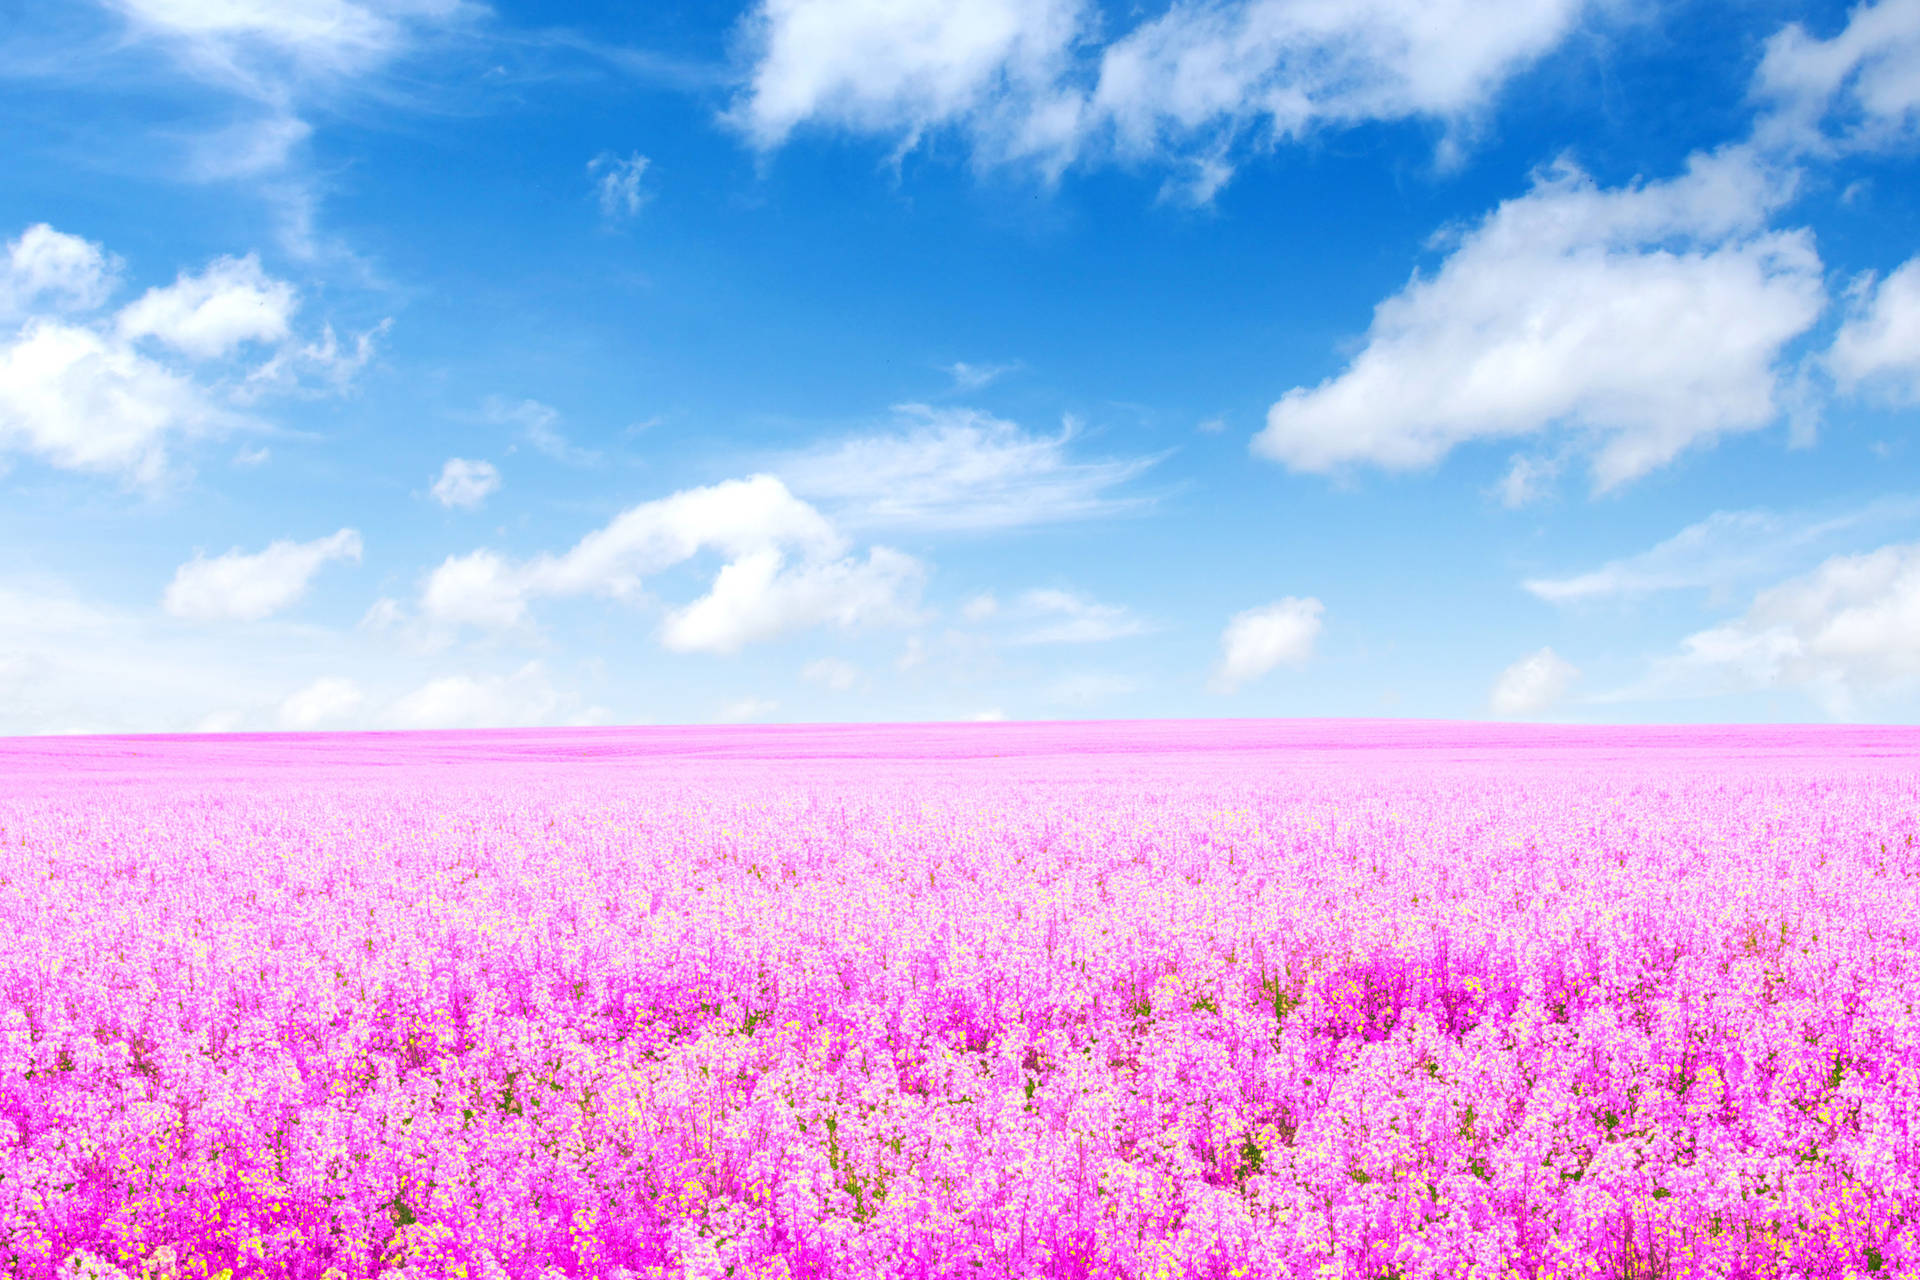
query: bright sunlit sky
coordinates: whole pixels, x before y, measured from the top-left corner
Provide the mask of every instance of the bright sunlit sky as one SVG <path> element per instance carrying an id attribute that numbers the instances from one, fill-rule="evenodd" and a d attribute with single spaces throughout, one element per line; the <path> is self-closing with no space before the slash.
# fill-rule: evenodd
<path id="1" fill-rule="evenodd" d="M 1920 0 L 1860 6 L 1528 0 L 1153 0 L 782 0 L 696 5 L 465 3 L 460 0 L 12 0 L 0 38 L 0 734 L 689 722 L 1355 716 L 1631 721 L 1920 719 Z"/>

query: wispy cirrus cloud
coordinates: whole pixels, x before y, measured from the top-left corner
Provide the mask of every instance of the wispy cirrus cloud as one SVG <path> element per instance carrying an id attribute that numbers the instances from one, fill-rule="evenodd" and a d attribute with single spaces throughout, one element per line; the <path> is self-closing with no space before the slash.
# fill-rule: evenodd
<path id="1" fill-rule="evenodd" d="M 1154 466 L 1164 454 L 1080 461 L 1069 449 L 1079 430 L 1071 420 L 1055 435 L 1031 434 L 1012 422 L 977 410 L 909 404 L 896 407 L 896 430 L 833 442 L 773 460 L 774 469 L 800 494 L 824 504 L 845 527 L 983 531 L 1139 513 L 1152 505 L 1152 497 L 1124 492 L 1124 487 Z"/>
<path id="2" fill-rule="evenodd" d="M 1832 517 L 1756 510 L 1715 512 L 1643 552 L 1607 562 L 1599 568 L 1557 578 L 1532 578 L 1522 583 L 1526 590 L 1544 601 L 1566 605 L 1632 598 L 1665 591 L 1696 589 L 1719 594 L 1772 577 L 1847 534 L 1858 536 L 1920 522 L 1920 498 L 1890 496 Z"/>
<path id="3" fill-rule="evenodd" d="M 636 152 L 622 158 L 611 152 L 604 152 L 594 158 L 586 167 L 593 179 L 597 200 L 603 217 L 610 221 L 623 221 L 635 217 L 650 195 L 642 186 L 642 180 L 650 164 L 649 158 Z"/>
<path id="4" fill-rule="evenodd" d="M 1008 621 L 1018 625 L 1011 642 L 1023 645 L 1084 644 L 1101 643 L 1147 632 L 1149 626 L 1124 606 L 1104 603 L 1077 592 L 1048 588 L 1027 591 L 1018 596 L 1004 614 Z M 977 614 L 980 597 L 968 603 Z"/>
<path id="5" fill-rule="evenodd" d="M 601 458 L 598 452 L 575 445 L 559 428 L 562 417 L 558 409 L 533 399 L 510 400 L 499 396 L 489 396 L 482 404 L 482 416 L 489 422 L 517 427 L 520 435 L 533 449 L 547 457 L 571 466 L 590 466 Z"/>

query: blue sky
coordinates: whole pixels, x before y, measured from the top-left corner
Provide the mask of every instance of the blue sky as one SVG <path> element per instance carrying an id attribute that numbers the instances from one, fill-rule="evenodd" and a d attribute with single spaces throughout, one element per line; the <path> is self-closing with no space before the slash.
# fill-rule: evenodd
<path id="1" fill-rule="evenodd" d="M 1089 0 L 778 0 L 649 9 L 425 0 L 15 0 L 0 45 L 0 733 L 446 727 L 525 724 L 1291 716 L 1531 718 L 1574 722 L 1912 720 L 1920 713 L 1920 185 L 1920 3 L 1704 5 L 1565 0 L 1258 0 L 1100 5 Z"/>

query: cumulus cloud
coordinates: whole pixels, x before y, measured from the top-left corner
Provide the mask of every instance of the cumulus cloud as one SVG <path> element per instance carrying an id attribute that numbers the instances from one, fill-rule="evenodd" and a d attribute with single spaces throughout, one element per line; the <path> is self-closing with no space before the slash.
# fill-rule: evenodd
<path id="1" fill-rule="evenodd" d="M 1310 659 L 1322 626 L 1323 604 L 1317 599 L 1290 597 L 1234 615 L 1221 635 L 1221 657 L 1214 671 L 1213 685 L 1220 692 L 1230 692 L 1283 664 L 1300 666 Z"/>
<path id="2" fill-rule="evenodd" d="M 464 555 L 450 556 L 429 574 L 421 593 L 421 608 L 426 617 L 438 623 L 504 630 L 521 626 L 527 619 L 528 600 L 541 585 L 535 576 L 492 551 L 481 549 Z M 391 623 L 395 619 L 385 615 L 381 621 Z"/>
<path id="3" fill-rule="evenodd" d="M 1756 132 L 1770 144 L 1813 151 L 1856 150 L 1900 146 L 1913 138 L 1920 121 L 1920 0 L 1883 0 L 1854 7 L 1845 28 L 1827 41 L 1812 37 L 1800 23 L 1789 24 L 1768 41 L 1754 83 L 1755 96 L 1768 104 L 1769 113 Z"/>
<path id="4" fill-rule="evenodd" d="M 749 644 L 771 639 L 787 631 L 833 624 L 843 628 L 910 623 L 916 615 L 909 602 L 918 595 L 925 572 L 915 559 L 887 548 L 874 547 L 864 562 L 853 558 L 788 566 L 787 557 L 774 548 L 751 552 L 723 566 L 706 595 L 668 614 L 660 634 L 663 645 L 672 651 L 732 654 Z"/>
<path id="5" fill-rule="evenodd" d="M 300 390 L 303 373 L 317 372 L 338 391 L 364 362 L 377 329 L 361 337 L 355 357 L 341 356 L 330 327 L 322 345 L 293 340 L 288 324 L 298 300 L 292 286 L 265 275 L 254 256 L 219 258 L 198 274 L 182 272 L 172 285 L 153 289 L 114 314 L 101 313 L 118 275 L 119 262 L 98 245 L 38 223 L 9 244 L 0 272 L 0 451 L 30 455 L 57 467 L 118 475 L 139 484 L 156 484 L 168 473 L 171 448 L 188 440 L 259 426 L 242 408 L 269 389 Z M 279 342 L 272 358 L 237 382 L 169 359 L 171 353 L 202 361 L 232 356 L 245 343 Z"/>
<path id="6" fill-rule="evenodd" d="M 1579 673 L 1577 668 L 1546 647 L 1518 660 L 1502 672 L 1493 686 L 1489 706 L 1494 715 L 1505 717 L 1530 717 L 1544 713 L 1562 700 L 1569 686 Z"/>
<path id="7" fill-rule="evenodd" d="M 342 529 L 333 535 L 305 543 L 278 540 L 259 553 L 247 554 L 237 548 L 211 560 L 202 554 L 178 568 L 161 601 L 167 612 L 177 617 L 201 620 L 223 619 L 252 621 L 267 617 L 302 598 L 320 567 L 333 560 L 359 561 L 362 553 L 362 539 L 354 529 Z"/>
<path id="8" fill-rule="evenodd" d="M 191 357 L 209 359 L 227 355 L 244 342 L 275 342 L 288 337 L 290 317 L 299 304 L 293 286 L 265 275 L 255 255 L 218 258 L 198 274 L 181 273 L 172 285 L 150 289 L 117 315 L 119 334 L 128 339 L 153 338 Z"/>
<path id="9" fill-rule="evenodd" d="M 837 521 L 847 526 L 945 530 L 988 530 L 1116 515 L 1143 509 L 1148 500 L 1113 492 L 1159 461 L 1151 456 L 1089 462 L 1075 461 L 1067 449 L 1078 430 L 1070 420 L 1057 436 L 1030 435 L 1015 424 L 976 410 L 903 404 L 895 409 L 906 431 L 855 438 L 787 457 L 776 466 L 797 493 L 829 505 Z"/>
<path id="10" fill-rule="evenodd" d="M 477 509 L 487 497 L 499 489 L 501 481 L 497 468 L 488 461 L 457 458 L 447 460 L 431 489 L 433 498 L 447 508 Z"/>
<path id="11" fill-rule="evenodd" d="M 954 128 L 969 139 L 976 165 L 1033 162 L 1050 178 L 1079 159 L 1157 157 L 1179 171 L 1168 188 L 1203 203 L 1231 177 L 1235 144 L 1297 138 L 1318 127 L 1418 117 L 1463 125 L 1485 110 L 1506 80 L 1563 41 L 1585 7 L 1581 0 L 1370 1 L 1318 6 L 1293 0 L 1188 0 L 1106 41 L 1102 9 L 1086 0 L 922 0 L 882 5 L 855 0 L 762 0 L 743 23 L 753 73 L 728 116 L 762 150 L 777 147 L 804 124 L 893 138 L 904 153 L 931 131 Z"/>
<path id="12" fill-rule="evenodd" d="M 277 718 L 281 727 L 296 731 L 307 731 L 338 726 L 352 717 L 366 701 L 365 695 L 357 684 L 350 679 L 335 676 L 319 679 L 288 696 L 278 709 Z"/>
<path id="13" fill-rule="evenodd" d="M 32 226 L 6 245 L 6 260 L 0 268 L 0 322 L 41 309 L 57 312 L 93 310 L 104 304 L 117 279 L 120 264 L 99 245 L 40 223 Z"/>
<path id="14" fill-rule="evenodd" d="M 428 621 L 505 629 L 522 625 L 534 599 L 591 596 L 637 602 L 645 579 L 711 550 L 726 558 L 705 595 L 666 614 L 660 640 L 670 650 L 727 653 L 790 630 L 823 625 L 855 626 L 910 621 L 925 572 L 917 560 L 885 547 L 872 547 L 864 560 L 846 554 L 846 541 L 826 518 L 771 476 L 763 475 L 681 492 L 628 509 L 563 553 L 514 562 L 485 549 L 449 558 L 429 575 L 421 595 L 421 612 Z"/>
<path id="15" fill-rule="evenodd" d="M 0 339 L 0 449 L 35 456 L 58 468 L 120 475 L 141 484 L 156 484 L 167 471 L 168 445 L 182 440 L 244 427 L 249 420 L 220 404 L 209 388 L 91 327 L 37 318 L 10 339 Z"/>
<path id="16" fill-rule="evenodd" d="M 1867 700 L 1920 686 L 1920 543 L 1888 545 L 1864 554 L 1832 556 L 1810 572 L 1759 591 L 1743 616 L 1687 636 L 1679 654 L 1659 662 L 1643 689 L 1619 694 L 1693 695 L 1758 690 L 1799 690 L 1808 694 L 1833 717 L 1849 717 Z"/>
<path id="17" fill-rule="evenodd" d="M 849 691 L 858 683 L 860 676 L 859 668 L 840 658 L 822 658 L 809 663 L 802 669 L 801 676 L 805 680 L 837 692 Z"/>
<path id="18" fill-rule="evenodd" d="M 1366 0 L 1340 5 L 1315 5 L 1289 0 L 1179 4 L 1105 48 L 1092 107 L 1097 117 L 1111 122 L 1123 150 L 1137 153 L 1176 141 L 1214 141 L 1218 130 L 1256 129 L 1275 139 L 1300 136 L 1316 126 L 1421 117 L 1457 121 L 1484 108 L 1510 76 L 1561 43 L 1585 7 L 1579 0 L 1498 0 L 1490 5 L 1460 1 Z"/>
<path id="19" fill-rule="evenodd" d="M 1298 471 L 1325 472 L 1356 463 L 1399 469 L 1425 468 L 1469 441 L 1534 435 L 1556 425 L 1578 428 L 1596 443 L 1590 470 L 1595 491 L 1609 491 L 1723 435 L 1765 426 L 1781 415 L 1778 363 L 1784 346 L 1810 327 L 1826 305 L 1821 266 L 1809 232 L 1765 230 L 1765 215 L 1786 198 L 1790 181 L 1741 147 L 1695 156 L 1681 177 L 1605 191 L 1565 162 L 1538 176 L 1530 193 L 1505 203 L 1461 238 L 1435 276 L 1419 277 L 1377 307 L 1364 347 L 1343 372 L 1313 388 L 1295 388 L 1273 405 L 1253 450 Z"/>
<path id="20" fill-rule="evenodd" d="M 729 116 L 761 149 L 779 146 L 798 125 L 816 123 L 916 139 L 924 130 L 976 118 L 984 129 L 1018 132 L 1028 127 L 1018 120 L 1040 99 L 1058 99 L 1051 87 L 1065 69 L 1065 57 L 1087 16 L 1083 0 L 912 0 L 908 3 L 876 5 L 854 0 L 765 0 L 747 16 L 742 30 L 755 62 L 749 84 Z"/>
<path id="21" fill-rule="evenodd" d="M 635 217 L 648 197 L 641 187 L 641 181 L 650 163 L 648 158 L 636 152 L 623 159 L 609 152 L 595 157 L 588 165 L 588 172 L 595 177 L 595 188 L 602 215 L 611 220 Z"/>
<path id="22" fill-rule="evenodd" d="M 1907 261 L 1881 281 L 1865 280 L 1855 294 L 1848 314 L 1824 360 L 1841 388 L 1850 391 L 1864 384 L 1882 389 L 1893 400 L 1909 403 L 1920 402 L 1920 256 Z"/>

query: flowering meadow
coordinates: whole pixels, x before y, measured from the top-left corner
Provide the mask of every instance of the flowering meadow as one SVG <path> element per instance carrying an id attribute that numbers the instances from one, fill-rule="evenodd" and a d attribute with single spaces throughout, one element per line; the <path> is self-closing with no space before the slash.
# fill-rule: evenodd
<path id="1" fill-rule="evenodd" d="M 1920 1274 L 1920 731 L 1864 728 L 1569 729 L 1382 722 L 1225 722 L 561 731 L 4 741 L 0 755 L 0 1277 L 129 1278 L 999 1278 L 1797 1278 Z"/>

